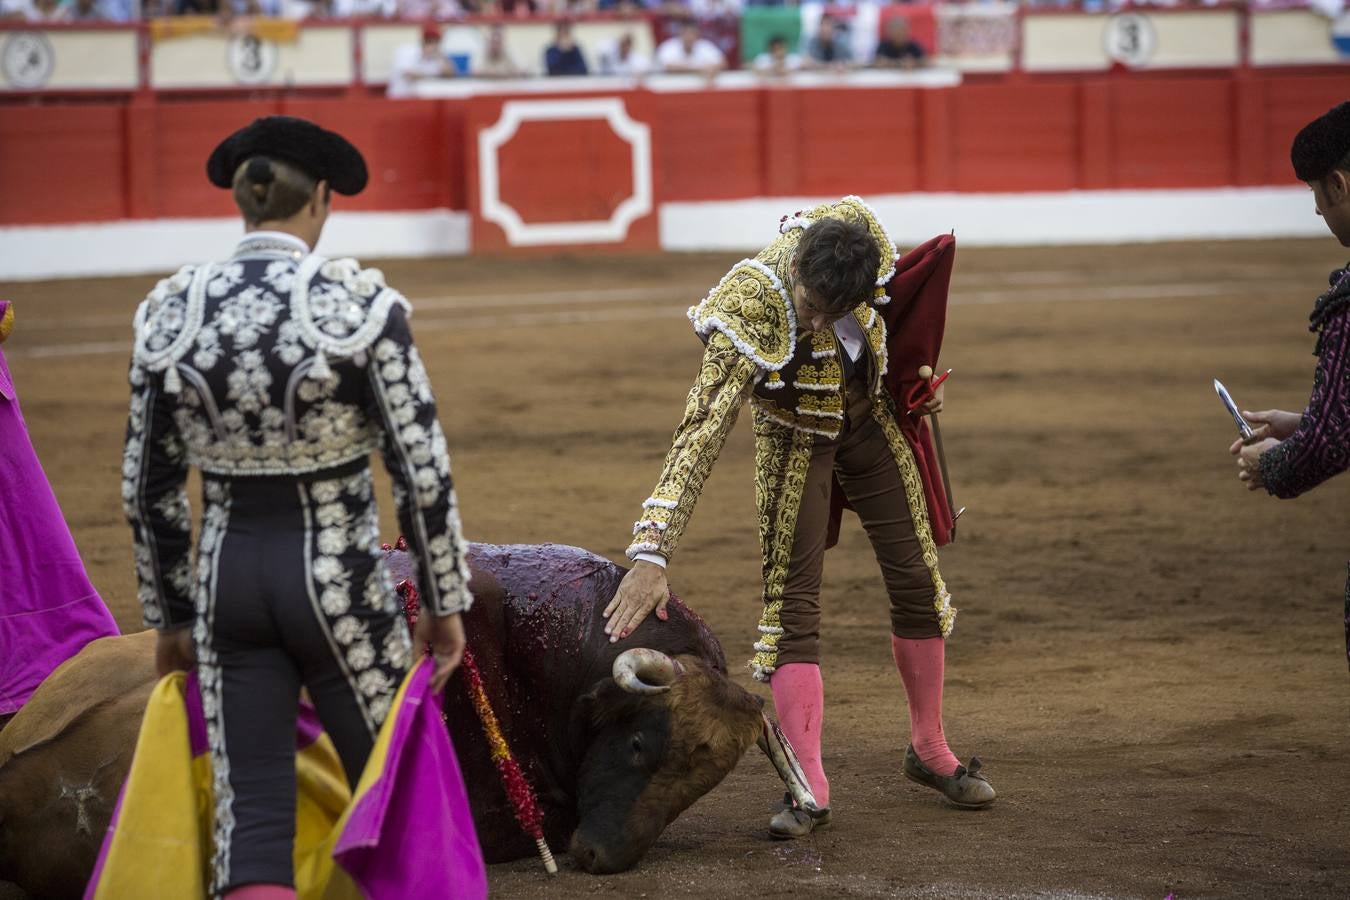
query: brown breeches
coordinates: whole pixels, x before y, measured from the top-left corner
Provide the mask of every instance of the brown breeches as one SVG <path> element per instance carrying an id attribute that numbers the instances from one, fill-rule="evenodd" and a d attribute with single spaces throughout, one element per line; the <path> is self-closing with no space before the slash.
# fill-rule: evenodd
<path id="1" fill-rule="evenodd" d="M 937 613 L 933 576 L 923 559 L 900 472 L 882 428 L 875 420 L 865 380 L 856 376 L 847 383 L 847 409 L 843 430 L 838 438 L 816 437 L 798 514 L 780 614 L 783 633 L 778 642 L 777 665 L 819 662 L 820 594 L 833 475 L 837 477 L 871 542 L 888 592 L 892 633 L 901 638 L 928 638 L 942 635 Z"/>

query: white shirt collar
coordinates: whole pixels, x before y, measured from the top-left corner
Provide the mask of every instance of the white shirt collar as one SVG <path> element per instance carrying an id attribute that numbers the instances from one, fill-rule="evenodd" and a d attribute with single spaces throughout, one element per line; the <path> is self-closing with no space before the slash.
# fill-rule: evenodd
<path id="1" fill-rule="evenodd" d="M 297 253 L 302 256 L 310 254 L 311 249 L 305 241 L 291 234 L 272 230 L 257 230 L 245 234 L 238 244 L 237 252 L 247 252 L 256 249 L 293 254 Z"/>
<path id="2" fill-rule="evenodd" d="M 866 338 L 856 318 L 851 313 L 833 323 L 833 329 L 844 349 L 852 360 L 856 362 L 862 354 Z"/>

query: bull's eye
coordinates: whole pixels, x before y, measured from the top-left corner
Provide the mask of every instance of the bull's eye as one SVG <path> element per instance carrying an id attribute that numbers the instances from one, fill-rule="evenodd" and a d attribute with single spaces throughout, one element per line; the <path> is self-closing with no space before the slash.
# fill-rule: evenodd
<path id="1" fill-rule="evenodd" d="M 634 734 L 631 740 L 631 748 L 634 754 L 641 754 L 643 750 L 643 743 L 641 734 Z"/>

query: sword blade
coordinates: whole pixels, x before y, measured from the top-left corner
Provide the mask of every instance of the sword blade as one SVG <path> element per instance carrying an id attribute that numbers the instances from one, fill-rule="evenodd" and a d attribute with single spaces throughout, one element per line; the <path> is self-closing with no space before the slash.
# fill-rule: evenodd
<path id="1" fill-rule="evenodd" d="M 949 511 L 955 511 L 956 507 L 954 502 L 943 440 L 937 414 L 933 413 L 929 417 L 933 429 L 934 443 L 937 454 Z M 954 516 L 951 532 L 951 540 L 955 541 L 955 518 Z M 963 507 L 961 512 L 966 511 Z"/>
<path id="2" fill-rule="evenodd" d="M 1253 435 L 1253 429 L 1241 415 L 1225 386 L 1217 378 L 1212 381 L 1215 391 L 1232 417 L 1238 429 L 1241 438 L 1245 441 L 1250 439 Z"/>

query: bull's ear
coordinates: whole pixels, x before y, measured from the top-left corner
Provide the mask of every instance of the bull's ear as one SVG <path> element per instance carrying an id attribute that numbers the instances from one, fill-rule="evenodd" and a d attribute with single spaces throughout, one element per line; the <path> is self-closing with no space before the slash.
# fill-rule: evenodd
<path id="1" fill-rule="evenodd" d="M 579 725 L 584 730 L 597 723 L 597 712 L 603 709 L 602 697 L 607 688 L 612 688 L 612 679 L 604 678 L 596 681 L 588 691 L 580 695 L 574 703 L 571 716 L 574 726 Z"/>

